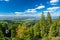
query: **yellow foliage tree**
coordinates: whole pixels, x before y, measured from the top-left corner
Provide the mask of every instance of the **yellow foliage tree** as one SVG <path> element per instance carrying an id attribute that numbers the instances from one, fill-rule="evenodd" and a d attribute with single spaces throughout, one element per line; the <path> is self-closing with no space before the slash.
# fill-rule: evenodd
<path id="1" fill-rule="evenodd" d="M 15 36 L 21 39 L 24 37 L 24 33 L 26 29 L 26 24 L 19 24 L 19 25 L 16 30 L 17 35 Z"/>

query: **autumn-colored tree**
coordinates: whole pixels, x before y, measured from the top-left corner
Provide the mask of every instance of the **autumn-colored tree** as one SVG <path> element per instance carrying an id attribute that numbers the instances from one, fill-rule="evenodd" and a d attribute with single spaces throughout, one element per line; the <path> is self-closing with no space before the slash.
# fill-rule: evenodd
<path id="1" fill-rule="evenodd" d="M 19 25 L 16 30 L 16 34 L 17 32 L 16 37 L 17 37 L 21 39 L 24 37 L 24 33 L 26 29 L 26 24 L 19 24 Z"/>

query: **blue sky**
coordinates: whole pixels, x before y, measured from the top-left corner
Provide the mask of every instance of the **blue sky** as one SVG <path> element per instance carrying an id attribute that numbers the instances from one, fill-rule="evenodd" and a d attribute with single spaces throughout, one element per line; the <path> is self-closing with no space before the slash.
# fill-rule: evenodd
<path id="1" fill-rule="evenodd" d="M 48 11 L 49 12 L 51 13 L 51 16 L 60 16 L 60 6 L 59 2 L 60 4 L 60 0 L 0 0 L 0 16 L 40 16 L 43 11 L 46 17 Z"/>

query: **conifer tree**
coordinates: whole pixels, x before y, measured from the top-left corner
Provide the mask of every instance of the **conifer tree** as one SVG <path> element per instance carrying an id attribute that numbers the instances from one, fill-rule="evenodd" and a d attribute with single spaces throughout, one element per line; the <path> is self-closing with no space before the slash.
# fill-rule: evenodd
<path id="1" fill-rule="evenodd" d="M 40 27 L 41 33 L 41 37 L 45 37 L 46 35 L 46 22 L 45 18 L 44 13 L 41 14 L 40 23 Z"/>
<path id="2" fill-rule="evenodd" d="M 39 38 L 41 38 L 40 31 L 40 26 L 39 21 L 38 23 L 37 21 L 33 27 L 34 39 L 37 40 Z"/>
<path id="3" fill-rule="evenodd" d="M 31 32 L 33 32 L 29 30 L 31 29 L 29 27 L 26 31 L 25 29 L 23 40 L 32 40 L 33 37 L 31 36 L 33 36 Z"/>
<path id="4" fill-rule="evenodd" d="M 60 36 L 60 15 L 57 20 L 57 31 L 59 38 Z"/>
<path id="5" fill-rule="evenodd" d="M 48 11 L 47 17 L 46 21 L 47 19 L 47 25 L 51 24 L 52 23 L 52 19 L 50 13 Z"/>
<path id="6" fill-rule="evenodd" d="M 34 37 L 38 36 L 40 31 L 39 27 L 40 28 L 38 21 L 33 27 L 34 33 Z"/>
<path id="7" fill-rule="evenodd" d="M 47 25 L 46 23 L 46 26 L 47 30 L 46 31 L 48 36 L 49 30 L 49 29 L 52 23 L 52 19 L 50 13 L 48 12 L 46 20 Z"/>
<path id="8" fill-rule="evenodd" d="M 49 32 L 49 37 L 56 37 L 57 31 L 56 32 L 57 27 L 57 23 L 55 21 L 51 26 Z"/>

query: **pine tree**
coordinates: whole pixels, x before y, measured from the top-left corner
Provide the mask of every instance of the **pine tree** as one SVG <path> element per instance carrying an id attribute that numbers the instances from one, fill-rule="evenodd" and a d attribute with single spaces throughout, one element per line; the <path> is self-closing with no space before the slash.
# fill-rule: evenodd
<path id="1" fill-rule="evenodd" d="M 47 25 L 51 24 L 52 23 L 52 19 L 50 13 L 48 11 L 47 17 L 46 21 L 47 19 Z"/>
<path id="2" fill-rule="evenodd" d="M 57 33 L 59 34 L 57 34 L 60 38 L 60 15 L 57 20 Z"/>
<path id="3" fill-rule="evenodd" d="M 31 39 L 35 38 L 34 37 L 34 33 L 33 26 L 30 26 L 29 30 Z"/>
<path id="4" fill-rule="evenodd" d="M 38 36 L 40 31 L 39 27 L 40 28 L 38 21 L 33 27 L 34 33 L 34 37 Z"/>
<path id="5" fill-rule="evenodd" d="M 52 19 L 50 13 L 48 12 L 46 20 L 47 25 L 46 23 L 46 26 L 47 30 L 46 31 L 48 36 L 49 30 L 49 29 L 52 23 Z"/>
<path id="6" fill-rule="evenodd" d="M 40 27 L 41 33 L 41 37 L 45 37 L 47 35 L 46 32 L 46 22 L 45 18 L 44 13 L 41 14 L 40 23 Z"/>
<path id="7" fill-rule="evenodd" d="M 29 27 L 26 31 L 25 29 L 24 36 L 23 40 L 32 40 L 33 36 L 32 38 L 33 34 L 32 36 L 32 30 L 31 32 Z"/>
<path id="8" fill-rule="evenodd" d="M 34 37 L 32 37 L 36 40 L 39 38 L 41 38 L 40 31 L 40 27 L 39 22 L 36 22 L 34 26 L 33 25 L 33 29 Z"/>
<path id="9" fill-rule="evenodd" d="M 57 28 L 57 23 L 55 21 L 51 26 L 49 32 L 49 37 L 56 37 L 57 35 L 56 36 L 57 32 L 56 30 Z"/>

